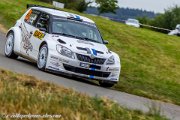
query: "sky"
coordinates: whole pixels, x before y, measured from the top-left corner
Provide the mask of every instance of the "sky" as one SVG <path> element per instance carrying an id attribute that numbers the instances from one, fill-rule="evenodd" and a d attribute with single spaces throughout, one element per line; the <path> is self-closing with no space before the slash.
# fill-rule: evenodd
<path id="1" fill-rule="evenodd" d="M 138 8 L 147 10 L 157 12 L 163 13 L 164 11 L 164 9 L 166 9 L 175 5 L 176 5 L 180 6 L 180 0 L 118 0 L 119 2 L 119 6 L 122 7 Z"/>
<path id="2" fill-rule="evenodd" d="M 153 11 L 157 13 L 163 13 L 164 11 L 164 9 L 168 9 L 168 8 L 173 6 L 176 5 L 180 6 L 180 0 L 118 0 L 119 3 L 118 3 L 120 7 L 125 7 L 125 8 L 127 7 L 131 8 L 135 8 L 151 11 Z"/>

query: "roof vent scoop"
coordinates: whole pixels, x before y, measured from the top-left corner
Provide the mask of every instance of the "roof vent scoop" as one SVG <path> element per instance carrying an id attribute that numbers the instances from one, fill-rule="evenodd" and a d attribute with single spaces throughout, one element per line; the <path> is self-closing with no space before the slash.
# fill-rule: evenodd
<path id="1" fill-rule="evenodd" d="M 71 14 L 70 13 L 67 17 L 67 19 L 78 21 L 82 21 L 81 22 L 83 21 L 80 16 Z"/>
<path id="2" fill-rule="evenodd" d="M 66 42 L 62 41 L 64 40 L 58 39 L 57 41 L 62 44 L 66 44 Z"/>

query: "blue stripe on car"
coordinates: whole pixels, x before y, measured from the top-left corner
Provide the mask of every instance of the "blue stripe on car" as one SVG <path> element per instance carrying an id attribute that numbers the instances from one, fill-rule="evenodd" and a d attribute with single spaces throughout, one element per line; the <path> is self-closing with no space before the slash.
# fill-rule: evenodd
<path id="1" fill-rule="evenodd" d="M 81 20 L 80 17 L 81 16 L 76 16 L 75 20 L 76 19 L 77 20 Z"/>
<path id="2" fill-rule="evenodd" d="M 93 55 L 97 56 L 97 51 L 94 49 L 92 49 L 92 51 Z"/>
<path id="3" fill-rule="evenodd" d="M 95 71 L 95 68 L 90 68 L 90 70 Z"/>
<path id="4" fill-rule="evenodd" d="M 89 78 L 92 79 L 95 77 L 92 75 L 90 75 Z"/>

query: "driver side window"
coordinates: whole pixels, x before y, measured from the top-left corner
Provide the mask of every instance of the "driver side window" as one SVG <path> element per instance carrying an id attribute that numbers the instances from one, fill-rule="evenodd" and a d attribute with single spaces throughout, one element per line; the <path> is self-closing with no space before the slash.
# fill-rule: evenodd
<path id="1" fill-rule="evenodd" d="M 48 32 L 49 26 L 49 15 L 44 13 L 42 13 L 39 18 L 37 23 L 36 26 L 38 28 L 42 31 Z"/>

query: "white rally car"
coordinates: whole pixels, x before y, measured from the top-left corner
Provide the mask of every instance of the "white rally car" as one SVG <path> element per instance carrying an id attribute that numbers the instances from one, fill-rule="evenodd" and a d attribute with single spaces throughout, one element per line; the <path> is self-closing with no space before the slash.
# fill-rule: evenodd
<path id="1" fill-rule="evenodd" d="M 70 75 L 74 75 L 79 77 L 93 79 L 98 80 L 100 85 L 104 87 L 111 87 L 119 81 L 120 69 L 121 68 L 119 56 L 115 53 L 111 51 L 105 46 L 108 42 L 103 40 L 94 22 L 88 18 L 74 14 L 53 9 L 35 5 L 30 7 L 29 7 L 28 11 L 18 20 L 14 27 L 9 30 L 7 34 L 7 40 L 5 46 L 5 56 L 12 58 L 16 58 L 19 56 L 23 57 L 33 62 L 37 63 L 37 66 L 40 70 L 56 72 L 57 73 L 64 73 Z"/>
<path id="2" fill-rule="evenodd" d="M 138 20 L 134 19 L 129 19 L 125 21 L 125 24 L 131 26 L 135 27 L 140 28 L 140 24 Z"/>
<path id="3" fill-rule="evenodd" d="M 180 36 L 180 24 L 177 24 L 175 30 L 171 30 L 168 34 L 169 35 L 175 35 Z"/>

